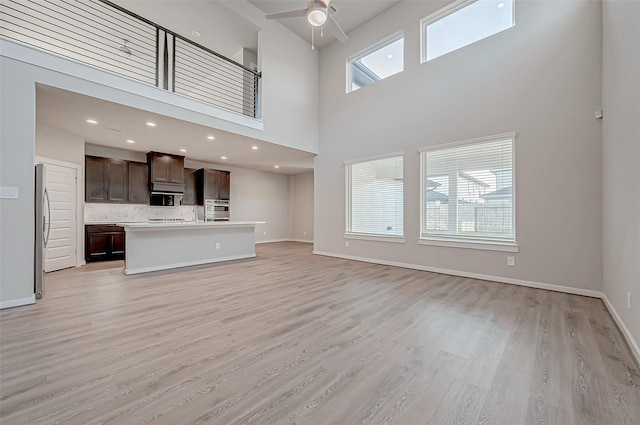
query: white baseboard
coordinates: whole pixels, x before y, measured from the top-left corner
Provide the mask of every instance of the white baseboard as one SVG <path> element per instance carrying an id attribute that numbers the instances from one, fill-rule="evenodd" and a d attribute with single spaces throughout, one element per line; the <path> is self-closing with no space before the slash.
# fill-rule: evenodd
<path id="1" fill-rule="evenodd" d="M 611 303 L 604 293 L 602 297 L 604 303 L 610 314 L 616 323 L 626 341 L 629 346 L 632 353 L 638 365 L 640 366 L 640 348 L 634 338 L 629 331 L 624 323 Z"/>
<path id="2" fill-rule="evenodd" d="M 293 242 L 297 242 L 304 243 L 312 244 L 314 243 L 313 240 L 294 239 L 293 239 L 289 239 L 289 241 Z"/>
<path id="3" fill-rule="evenodd" d="M 598 298 L 602 298 L 603 294 L 598 291 L 589 290 L 543 283 L 518 279 L 473 273 L 455 270 L 438 268 L 398 262 L 372 259 L 368 258 L 317 251 L 313 250 L 313 254 L 328 256 L 378 264 L 379 264 L 438 273 L 491 281 L 554 291 L 591 297 Z"/>
<path id="4" fill-rule="evenodd" d="M 274 239 L 272 240 L 266 240 L 256 241 L 255 244 L 276 243 L 279 242 L 287 242 L 291 240 L 289 239 Z"/>
<path id="5" fill-rule="evenodd" d="M 0 309 L 4 309 L 9 308 L 22 306 L 26 305 L 35 304 L 35 295 L 33 295 L 33 296 L 25 298 L 12 300 L 1 302 L 0 303 Z"/>
<path id="6" fill-rule="evenodd" d="M 611 303 L 603 292 L 530 281 L 517 279 L 494 276 L 466 272 L 454 270 L 437 268 L 383 260 L 377 260 L 368 258 L 338 254 L 314 250 L 313 254 L 371 263 L 439 273 L 492 281 L 560 292 L 602 299 L 607 309 L 620 330 L 621 334 L 628 344 L 636 362 L 640 365 L 640 348 Z"/>

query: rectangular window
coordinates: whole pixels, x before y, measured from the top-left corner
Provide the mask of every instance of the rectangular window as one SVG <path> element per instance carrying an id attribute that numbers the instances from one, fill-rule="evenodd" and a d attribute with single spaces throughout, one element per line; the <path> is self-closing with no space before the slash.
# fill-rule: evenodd
<path id="1" fill-rule="evenodd" d="M 421 20 L 422 42 L 422 62 L 428 61 L 483 39 L 514 26 L 514 0 L 460 0 L 441 10 Z"/>
<path id="2" fill-rule="evenodd" d="M 347 236 L 374 236 L 392 238 L 402 238 L 403 234 L 403 156 L 401 152 L 376 158 L 354 161 L 345 163 L 346 167 L 347 216 L 346 225 Z"/>
<path id="3" fill-rule="evenodd" d="M 404 63 L 404 40 L 403 33 L 399 33 L 393 35 L 358 53 L 348 60 L 347 83 L 347 93 L 368 85 L 403 71 Z"/>
<path id="4" fill-rule="evenodd" d="M 451 144 L 421 149 L 420 156 L 421 186 L 421 241 L 447 241 L 494 244 L 515 246 L 515 221 L 514 149 L 515 133 L 510 133 Z"/>

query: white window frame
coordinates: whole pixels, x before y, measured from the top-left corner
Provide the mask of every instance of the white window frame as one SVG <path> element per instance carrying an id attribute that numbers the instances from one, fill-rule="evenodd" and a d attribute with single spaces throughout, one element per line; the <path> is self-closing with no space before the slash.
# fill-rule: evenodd
<path id="1" fill-rule="evenodd" d="M 480 0 L 457 0 L 449 5 L 425 17 L 420 20 L 420 63 L 422 64 L 428 61 L 427 56 L 426 30 L 427 26 L 472 4 Z M 512 4 L 512 24 L 511 28 L 515 27 L 515 0 L 503 0 L 506 2 L 510 1 Z M 461 48 L 448 52 L 449 54 Z M 500 32 L 505 31 L 503 30 L 491 35 L 497 34 Z M 481 40 L 476 40 L 473 44 Z"/>
<path id="2" fill-rule="evenodd" d="M 519 246 L 517 245 L 516 212 L 516 137 L 517 133 L 512 132 L 471 139 L 450 143 L 421 148 L 419 149 L 420 155 L 420 219 L 418 239 L 418 244 L 458 248 L 511 252 L 519 252 Z M 426 199 L 426 170 L 422 165 L 422 154 L 426 152 L 491 141 L 510 138 L 512 145 L 512 212 L 513 234 L 513 241 L 493 241 L 485 239 L 469 237 L 470 238 L 447 236 L 423 236 L 423 228 Z"/>
<path id="3" fill-rule="evenodd" d="M 404 38 L 404 31 L 402 30 L 388 36 L 372 45 L 348 57 L 346 63 L 346 93 L 350 93 L 357 90 L 352 89 L 353 78 L 352 67 L 353 62 L 360 60 L 360 59 L 397 41 Z M 380 81 L 394 76 L 404 72 L 404 53 L 403 55 L 403 69 L 395 74 L 381 79 Z"/>
<path id="4" fill-rule="evenodd" d="M 367 162 L 389 158 L 401 157 L 404 168 L 404 152 L 396 152 L 392 153 L 351 160 L 344 162 L 345 170 L 345 221 L 345 228 L 344 239 L 354 239 L 386 242 L 399 243 L 405 243 L 404 227 L 404 204 L 403 207 L 403 235 L 387 235 L 368 233 L 354 232 L 350 231 L 351 221 L 351 165 L 360 163 Z M 404 203 L 404 179 L 403 181 L 403 205 Z"/>

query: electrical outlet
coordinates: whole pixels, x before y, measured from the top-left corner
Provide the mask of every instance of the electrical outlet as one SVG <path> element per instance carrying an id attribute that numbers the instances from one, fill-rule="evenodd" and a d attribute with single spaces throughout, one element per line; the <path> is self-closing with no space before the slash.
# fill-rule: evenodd
<path id="1" fill-rule="evenodd" d="M 267 234 L 267 233 L 265 230 L 263 233 L 263 236 L 266 236 Z"/>
<path id="2" fill-rule="evenodd" d="M 304 230 L 303 235 L 306 236 L 307 234 L 306 230 L 305 232 Z"/>
<path id="3" fill-rule="evenodd" d="M 507 256 L 507 265 L 510 266 L 515 266 L 515 257 L 513 256 Z"/>
<path id="4" fill-rule="evenodd" d="M 221 248 L 221 244 L 220 242 L 216 242 L 215 246 L 216 250 L 220 249 Z"/>
<path id="5" fill-rule="evenodd" d="M 632 295 L 631 292 L 628 292 L 627 297 L 627 306 L 628 310 L 631 310 L 632 308 L 631 303 L 632 299 Z"/>
<path id="6" fill-rule="evenodd" d="M 345 247 L 348 248 L 350 247 L 350 244 L 348 240 L 346 240 L 345 243 Z"/>

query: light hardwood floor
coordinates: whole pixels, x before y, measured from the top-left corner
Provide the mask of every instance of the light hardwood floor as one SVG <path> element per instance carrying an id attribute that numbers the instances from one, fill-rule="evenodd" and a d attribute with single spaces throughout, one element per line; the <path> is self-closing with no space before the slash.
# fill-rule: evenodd
<path id="1" fill-rule="evenodd" d="M 295 243 L 259 245 L 257 259 L 124 277 L 121 263 L 101 263 L 46 275 L 45 298 L 35 305 L 0 311 L 0 424 L 343 424 L 498 424 L 580 424 L 617 425 L 640 424 L 640 371 L 601 300 L 497 283 L 312 255 L 310 245 Z"/>

